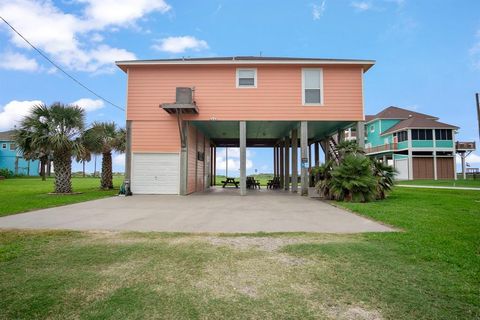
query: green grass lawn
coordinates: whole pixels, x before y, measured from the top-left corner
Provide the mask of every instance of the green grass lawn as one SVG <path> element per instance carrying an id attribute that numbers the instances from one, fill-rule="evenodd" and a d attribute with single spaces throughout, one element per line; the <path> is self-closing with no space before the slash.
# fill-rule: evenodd
<path id="1" fill-rule="evenodd" d="M 293 234 L 200 235 L 161 233 L 72 232 L 50 231 L 4 231 L 0 233 L 0 318 L 19 319 L 139 319 L 150 318 L 173 319 L 437 319 L 480 319 L 480 192 L 465 191 L 397 188 L 386 201 L 363 204 L 339 204 L 360 214 L 397 227 L 404 232 L 351 235 Z"/>
<path id="2" fill-rule="evenodd" d="M 480 188 L 480 179 L 475 180 L 471 179 L 465 180 L 460 179 L 456 180 L 419 180 L 403 181 L 399 181 L 398 184 L 409 185 L 416 185 L 433 186 L 437 186 L 460 187 L 475 187 Z"/>
<path id="3" fill-rule="evenodd" d="M 123 181 L 123 177 L 119 176 L 114 176 L 114 182 L 115 190 L 99 190 L 100 182 L 99 178 L 82 178 L 80 177 L 72 178 L 74 192 L 81 192 L 81 194 L 69 195 L 49 195 L 48 193 L 53 192 L 54 188 L 54 178 L 49 178 L 45 181 L 41 181 L 40 177 L 18 178 L 12 178 L 0 181 L 0 216 L 39 209 L 80 202 L 111 196 L 117 194 L 120 186 Z"/>

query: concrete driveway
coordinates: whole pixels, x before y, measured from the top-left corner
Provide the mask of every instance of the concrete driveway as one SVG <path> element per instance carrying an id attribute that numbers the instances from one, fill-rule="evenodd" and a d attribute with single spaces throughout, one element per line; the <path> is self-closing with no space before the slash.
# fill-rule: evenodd
<path id="1" fill-rule="evenodd" d="M 115 197 L 29 212 L 0 218 L 0 228 L 66 229 L 83 230 L 116 230 L 147 231 L 236 233 L 247 232 L 313 232 L 336 233 L 377 232 L 393 231 L 391 228 L 332 206 L 321 201 L 283 192 L 265 192 L 251 191 L 247 197 L 240 197 L 237 192 L 226 192 L 196 194 L 184 197 L 174 196 L 137 195 L 130 197 Z"/>

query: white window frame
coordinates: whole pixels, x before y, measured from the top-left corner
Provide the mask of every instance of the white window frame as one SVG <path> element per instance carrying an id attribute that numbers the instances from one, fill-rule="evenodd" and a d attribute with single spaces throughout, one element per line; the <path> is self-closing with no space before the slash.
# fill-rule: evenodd
<path id="1" fill-rule="evenodd" d="M 375 127 L 372 123 L 372 125 L 370 125 L 370 132 L 373 133 L 375 132 Z"/>
<path id="2" fill-rule="evenodd" d="M 302 75 L 301 73 L 302 79 L 302 105 L 305 106 L 323 106 L 324 104 L 324 96 L 323 75 L 323 68 L 302 68 Z M 306 88 L 305 85 L 305 71 L 319 71 L 320 81 L 320 103 L 306 103 L 305 100 L 305 90 L 308 89 L 318 89 L 316 88 Z"/>
<path id="3" fill-rule="evenodd" d="M 2 143 L 2 149 L 7 149 L 7 144 L 6 143 Z"/>
<path id="4" fill-rule="evenodd" d="M 245 89 L 257 88 L 258 80 L 257 72 L 257 68 L 237 68 L 236 71 L 236 88 L 241 89 L 247 88 Z M 254 71 L 254 85 L 252 86 L 242 86 L 239 84 L 240 76 L 239 78 L 240 71 L 244 71 L 242 70 L 249 71 Z"/>

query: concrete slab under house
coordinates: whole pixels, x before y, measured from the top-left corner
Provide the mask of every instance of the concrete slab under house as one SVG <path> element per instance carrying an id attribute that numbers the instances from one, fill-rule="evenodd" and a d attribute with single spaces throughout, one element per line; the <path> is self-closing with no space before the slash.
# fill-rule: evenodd
<path id="1" fill-rule="evenodd" d="M 308 168 L 320 163 L 320 152 L 324 153 L 326 159 L 336 157 L 335 145 L 345 137 L 345 130 L 354 126 L 361 135 L 364 124 L 363 85 L 364 73 L 374 65 L 374 61 L 366 60 L 260 57 L 227 57 L 223 58 L 203 58 L 121 61 L 116 63 L 127 75 L 127 129 L 126 178 L 130 183 L 133 194 L 178 194 L 183 195 L 205 191 L 216 183 L 216 159 L 217 147 L 240 147 L 240 167 L 239 194 L 247 195 L 246 158 L 246 148 L 262 147 L 272 149 L 274 174 L 279 179 L 281 188 L 304 195 L 308 192 Z M 363 146 L 364 138 L 357 140 Z"/>

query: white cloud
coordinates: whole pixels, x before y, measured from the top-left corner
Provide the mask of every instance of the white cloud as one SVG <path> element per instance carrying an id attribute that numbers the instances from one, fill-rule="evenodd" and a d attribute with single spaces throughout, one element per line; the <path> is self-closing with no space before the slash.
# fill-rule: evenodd
<path id="1" fill-rule="evenodd" d="M 25 101 L 19 101 L 13 100 L 5 105 L 3 108 L 0 108 L 0 130 L 4 131 L 12 129 L 19 124 L 20 121 L 31 112 L 32 107 L 43 102 L 39 100 Z"/>
<path id="2" fill-rule="evenodd" d="M 182 53 L 188 50 L 199 51 L 204 50 L 209 48 L 209 47 L 206 41 L 198 39 L 192 36 L 179 36 L 177 37 L 169 37 L 158 40 L 157 39 L 157 43 L 152 46 L 153 49 L 164 52 L 173 53 Z"/>
<path id="3" fill-rule="evenodd" d="M 20 53 L 12 52 L 6 52 L 0 55 L 0 68 L 6 70 L 29 71 L 35 71 L 39 69 L 39 65 L 35 59 L 31 59 Z"/>
<path id="4" fill-rule="evenodd" d="M 138 19 L 150 13 L 154 12 L 167 13 L 172 7 L 163 0 L 81 0 L 78 1 L 87 4 L 84 13 L 87 18 L 91 28 L 100 29 L 112 25 L 121 26 L 124 24 L 132 24 Z"/>
<path id="5" fill-rule="evenodd" d="M 228 148 L 228 176 L 238 176 L 240 167 L 240 148 Z M 227 165 L 225 147 L 217 149 L 216 159 L 217 163 L 216 164 L 217 174 L 225 174 L 226 164 Z M 246 152 L 246 170 L 253 168 L 253 163 L 251 159 L 249 159 L 253 157 L 254 153 L 247 149 Z"/>
<path id="6" fill-rule="evenodd" d="M 468 157 L 467 155 L 466 162 L 468 164 L 480 164 L 480 155 L 479 155 L 475 153 L 471 153 Z M 457 153 L 457 165 L 460 165 L 461 167 L 461 158 Z"/>
<path id="7" fill-rule="evenodd" d="M 319 20 L 323 15 L 325 11 L 326 7 L 326 0 L 324 0 L 319 4 L 313 4 L 312 7 L 312 15 L 314 20 Z"/>
<path id="8" fill-rule="evenodd" d="M 125 164 L 125 154 L 118 154 L 113 157 L 112 161 L 115 166 L 124 166 Z"/>
<path id="9" fill-rule="evenodd" d="M 228 172 L 229 176 L 238 176 L 240 168 L 240 160 L 238 159 L 233 159 L 229 157 L 228 160 Z M 216 169 L 218 174 L 224 174 L 226 169 L 226 164 L 227 162 L 225 158 L 216 156 L 218 157 L 217 158 Z M 247 170 L 252 168 L 253 167 L 253 163 L 250 159 L 246 159 L 246 168 Z"/>
<path id="10" fill-rule="evenodd" d="M 480 30 L 478 30 L 476 34 L 476 43 L 470 48 L 469 52 L 472 62 L 474 68 L 480 70 Z"/>
<path id="11" fill-rule="evenodd" d="M 149 13 L 156 12 L 164 13 L 170 10 L 170 6 L 163 0 L 80 0 L 74 1 L 84 6 L 82 14 L 75 15 L 61 10 L 50 0 L 20 0 L 14 1 L 0 0 L 0 11 L 5 18 L 9 22 L 36 46 L 67 68 L 78 71 L 94 72 L 98 71 L 107 72 L 114 70 L 113 61 L 120 60 L 135 59 L 135 55 L 127 50 L 119 48 L 113 48 L 103 43 L 105 38 L 100 32 L 111 31 L 116 28 L 135 28 L 135 23 Z M 30 50 L 29 46 L 17 35 L 11 30 L 3 26 L 1 28 L 9 33 L 11 43 L 17 47 Z"/>
<path id="12" fill-rule="evenodd" d="M 76 105 L 85 110 L 85 112 L 89 112 L 100 109 L 104 107 L 104 103 L 103 101 L 99 99 L 95 100 L 87 98 L 83 98 L 78 100 L 71 103 L 71 105 Z"/>
<path id="13" fill-rule="evenodd" d="M 372 9 L 372 4 L 368 2 L 364 1 L 355 1 L 351 3 L 351 5 L 352 7 L 359 11 L 366 11 Z"/>

